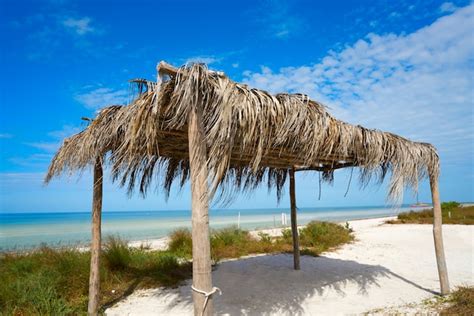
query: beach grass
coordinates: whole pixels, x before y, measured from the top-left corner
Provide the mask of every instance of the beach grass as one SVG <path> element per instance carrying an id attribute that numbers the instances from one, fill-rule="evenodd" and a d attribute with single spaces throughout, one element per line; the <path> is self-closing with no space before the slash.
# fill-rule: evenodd
<path id="1" fill-rule="evenodd" d="M 450 202 L 443 202 L 441 206 L 442 210 L 442 214 L 443 224 L 451 224 L 474 225 L 474 206 L 463 206 L 457 202 L 452 201 Z M 405 212 L 398 214 L 397 219 L 387 221 L 387 223 L 392 224 L 433 224 L 433 209 L 426 209 L 419 211 L 413 211 Z"/>
<path id="2" fill-rule="evenodd" d="M 460 286 L 454 291 L 450 295 L 447 299 L 448 306 L 444 308 L 440 311 L 440 315 L 472 315 L 474 311 L 474 287 L 470 286 Z"/>
<path id="3" fill-rule="evenodd" d="M 90 252 L 82 252 L 76 249 L 54 249 L 46 247 L 42 247 L 27 254 L 3 254 L 0 260 L 0 315 L 70 315 L 85 314 L 87 310 L 88 289 L 90 258 Z M 101 268 L 101 305 L 105 307 L 110 305 L 124 296 L 129 294 L 136 288 L 142 288 L 164 286 L 176 286 L 182 281 L 190 277 L 192 271 L 191 264 L 187 262 L 180 262 L 177 256 L 167 251 L 149 251 L 139 248 L 129 248 L 124 240 L 117 237 L 108 239 L 104 247 Z"/>
<path id="4" fill-rule="evenodd" d="M 183 258 L 190 259 L 192 256 L 192 242 L 191 233 L 189 229 L 182 228 L 172 231 L 170 235 L 170 240 L 168 244 L 168 250 L 174 253 Z"/>
<path id="5" fill-rule="evenodd" d="M 90 267 L 90 252 L 67 248 L 52 248 L 44 246 L 27 253 L 0 253 L 0 315 L 70 315 L 85 314 L 87 310 L 89 271 Z M 117 236 L 107 236 L 104 241 L 100 270 L 101 280 L 101 301 L 102 311 L 139 288 L 146 288 L 163 286 L 174 287 L 192 276 L 192 243 L 190 230 L 180 229 L 171 233 L 168 249 L 163 251 L 151 250 L 145 245 L 141 247 L 130 247 L 126 241 Z M 251 254 L 292 252 L 291 230 L 283 229 L 283 236 L 275 237 L 260 232 L 256 238 L 248 231 L 232 227 L 211 231 L 211 254 L 214 262 L 227 258 L 236 258 Z M 353 240 L 351 230 L 335 223 L 312 222 L 300 230 L 302 254 L 317 256 L 322 252 L 332 249 Z"/>
<path id="6" fill-rule="evenodd" d="M 292 235 L 290 229 L 282 229 L 282 236 L 273 237 L 268 234 L 260 232 L 256 238 L 248 231 L 232 227 L 211 231 L 211 256 L 214 262 L 224 259 L 237 258 L 253 254 L 292 252 L 293 248 L 292 243 Z M 312 221 L 303 228 L 299 229 L 301 254 L 317 256 L 324 252 L 338 247 L 353 240 L 352 230 L 335 223 Z M 192 243 L 191 232 L 187 229 L 179 229 L 170 234 L 169 250 L 176 254 L 185 258 L 191 258 L 192 254 Z"/>

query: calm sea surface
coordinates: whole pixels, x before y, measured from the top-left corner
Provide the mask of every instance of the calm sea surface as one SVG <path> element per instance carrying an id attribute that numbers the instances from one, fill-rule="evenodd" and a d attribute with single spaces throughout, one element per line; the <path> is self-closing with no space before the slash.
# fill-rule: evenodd
<path id="1" fill-rule="evenodd" d="M 44 243 L 53 246 L 84 244 L 90 240 L 90 212 L 63 213 L 0 213 L 0 250 L 27 249 Z M 163 237 L 176 228 L 191 226 L 191 214 L 189 210 L 181 211 L 176 210 L 172 211 L 147 211 L 103 212 L 102 229 L 104 235 L 115 234 L 131 241 L 136 240 L 143 240 Z M 272 209 L 250 209 L 240 210 L 236 209 L 210 210 L 210 224 L 213 229 L 238 224 L 238 215 L 240 211 L 240 226 L 247 229 L 282 227 L 282 213 L 287 213 L 288 226 L 290 224 L 289 209 Z M 406 211 L 407 207 L 395 208 L 379 206 L 381 207 L 345 207 L 323 208 L 298 208 L 298 224 L 304 224 L 312 220 L 344 221 L 353 219 L 370 218 L 395 215 L 402 211 Z"/>

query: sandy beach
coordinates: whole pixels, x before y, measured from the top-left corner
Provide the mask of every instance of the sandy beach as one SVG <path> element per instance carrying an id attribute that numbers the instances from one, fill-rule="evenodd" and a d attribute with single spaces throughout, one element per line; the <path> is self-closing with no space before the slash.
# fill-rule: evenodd
<path id="1" fill-rule="evenodd" d="M 335 315 L 360 314 L 382 308 L 393 308 L 406 311 L 407 306 L 434 296 L 439 288 L 431 225 L 395 225 L 383 224 L 388 218 L 350 221 L 350 226 L 354 229 L 356 241 L 339 249 L 316 258 L 307 256 L 301 257 L 301 271 L 293 271 L 292 266 L 292 256 L 286 254 L 253 256 L 219 263 L 213 271 L 213 283 L 222 290 L 222 296 L 215 296 L 215 312 L 220 315 Z M 160 288 L 137 291 L 114 306 L 106 310 L 106 315 L 192 315 L 193 308 L 189 281 L 175 289 Z M 458 285 L 474 285 L 474 249 L 473 244 L 474 226 L 444 225 L 443 230 L 449 275 L 452 289 Z M 146 242 L 153 248 L 160 249 L 166 246 L 166 239 Z M 277 229 L 269 233 L 278 234 Z"/>

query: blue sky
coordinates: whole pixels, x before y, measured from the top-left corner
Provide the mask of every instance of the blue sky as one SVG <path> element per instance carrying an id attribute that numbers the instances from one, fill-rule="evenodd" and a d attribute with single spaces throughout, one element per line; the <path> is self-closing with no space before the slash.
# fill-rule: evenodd
<path id="1" fill-rule="evenodd" d="M 1 67 L 2 71 L 0 95 L 0 212 L 71 211 L 87 211 L 91 207 L 91 172 L 62 177 L 44 188 L 42 181 L 51 157 L 64 138 L 84 128 L 81 117 L 91 116 L 104 105 L 128 103 L 130 96 L 127 80 L 138 76 L 154 80 L 156 63 L 163 59 L 177 66 L 189 61 L 207 62 L 211 68 L 226 72 L 232 79 L 274 92 L 302 92 L 326 104 L 334 115 L 349 122 L 400 134 L 413 140 L 429 142 L 439 148 L 442 170 L 440 185 L 442 200 L 474 201 L 474 195 L 474 4 L 468 1 L 244 1 L 238 3 L 223 1 L 80 1 L 55 0 L 51 1 L 2 1 L 0 5 Z M 313 174 L 298 174 L 297 179 L 297 198 L 299 206 L 385 205 L 385 186 L 371 185 L 362 191 L 355 180 L 344 198 L 350 172 L 337 171 L 334 186 L 322 185 L 322 199 L 318 200 L 318 177 Z M 104 209 L 108 211 L 123 210 L 187 209 L 190 205 L 189 186 L 180 191 L 175 188 L 167 202 L 159 191 L 150 193 L 147 198 L 127 197 L 124 190 L 107 180 L 105 184 Z M 249 196 L 238 196 L 230 208 L 276 207 L 276 195 L 262 187 Z M 429 190 L 426 181 L 420 185 L 420 200 L 429 201 Z M 281 201 L 280 207 L 288 207 L 288 194 Z M 414 202 L 413 195 L 407 192 L 405 202 Z"/>

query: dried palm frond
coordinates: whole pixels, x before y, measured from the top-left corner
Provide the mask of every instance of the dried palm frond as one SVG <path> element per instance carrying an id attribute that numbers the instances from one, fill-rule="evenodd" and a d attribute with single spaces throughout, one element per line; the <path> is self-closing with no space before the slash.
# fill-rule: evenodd
<path id="1" fill-rule="evenodd" d="M 187 122 L 190 110 L 196 107 L 202 108 L 207 151 L 207 164 L 212 195 L 219 189 L 219 198 L 225 201 L 239 191 L 251 190 L 266 180 L 268 188 L 276 188 L 279 199 L 290 168 L 296 166 L 323 171 L 323 180 L 331 181 L 338 166 L 360 166 L 361 184 L 366 185 L 373 176 L 382 181 L 390 170 L 391 176 L 388 196 L 394 201 L 400 201 L 405 187 L 416 189 L 420 180 L 430 175 L 437 177 L 439 172 L 439 164 L 437 152 L 431 144 L 414 142 L 393 134 L 349 124 L 338 120 L 331 116 L 323 105 L 301 94 L 280 94 L 274 95 L 234 82 L 221 73 L 209 71 L 202 63 L 179 68 L 175 74 L 157 84 L 141 80 L 134 81 L 138 86 L 138 96 L 129 106 L 113 106 L 103 109 L 92 123 L 84 131 L 67 139 L 54 157 L 46 178 L 46 182 L 65 171 L 81 170 L 95 161 L 96 157 L 106 155 L 108 164 L 112 167 L 113 179 L 128 187 L 130 193 L 136 187 L 145 195 L 154 176 L 162 175 L 161 183 L 167 194 L 176 178 L 182 186 L 189 178 Z"/>

